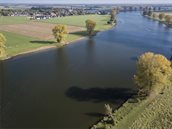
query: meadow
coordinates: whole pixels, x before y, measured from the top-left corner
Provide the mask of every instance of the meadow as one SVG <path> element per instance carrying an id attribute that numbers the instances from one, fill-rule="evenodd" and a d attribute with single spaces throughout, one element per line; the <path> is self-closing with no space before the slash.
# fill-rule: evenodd
<path id="1" fill-rule="evenodd" d="M 27 17 L 23 16 L 0 16 L 0 25 L 4 25 L 13 24 L 21 24 L 30 22 L 30 21 Z"/>
<path id="2" fill-rule="evenodd" d="M 108 25 L 107 22 L 110 18 L 109 15 L 82 15 L 78 16 L 70 16 L 58 18 L 49 19 L 45 20 L 41 20 L 41 22 L 51 23 L 56 24 L 61 24 L 70 25 L 74 26 L 85 27 L 85 22 L 87 19 L 91 19 L 95 21 L 96 21 L 97 24 L 95 29 L 98 31 L 110 28 L 111 26 L 112 25 Z"/>
<path id="3" fill-rule="evenodd" d="M 65 40 L 66 44 L 76 40 L 86 37 L 85 20 L 88 19 L 92 19 L 96 21 L 97 23 L 96 31 L 101 31 L 106 29 L 110 29 L 112 26 L 107 24 L 108 19 L 109 20 L 110 16 L 106 15 L 87 15 L 83 16 L 72 16 L 57 18 L 46 20 L 30 20 L 26 17 L 20 17 L 16 16 L 12 17 L 8 17 L 1 16 L 0 19 L 0 33 L 4 34 L 7 40 L 6 49 L 8 58 L 9 57 L 14 56 L 18 54 L 40 48 L 40 47 L 55 46 L 60 47 L 64 45 L 58 43 L 57 44 L 55 39 L 53 38 L 51 30 L 55 24 L 66 24 L 69 30 L 69 33 Z"/>

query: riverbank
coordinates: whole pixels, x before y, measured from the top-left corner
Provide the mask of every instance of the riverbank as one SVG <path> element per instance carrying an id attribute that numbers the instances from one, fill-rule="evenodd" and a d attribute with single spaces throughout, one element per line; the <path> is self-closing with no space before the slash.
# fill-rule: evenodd
<path id="1" fill-rule="evenodd" d="M 99 122 L 90 129 L 100 129 L 98 128 L 104 129 L 108 128 L 113 129 L 111 128 L 119 129 L 123 129 L 127 127 L 129 129 L 136 129 L 140 128 L 144 129 L 151 128 L 171 128 L 172 126 L 172 119 L 171 115 L 172 109 L 171 107 L 172 105 L 171 101 L 172 97 L 172 87 L 170 86 L 164 90 L 162 94 L 160 94 L 153 98 L 140 99 L 131 98 L 120 107 L 120 108 L 113 112 L 113 116 L 115 121 L 113 123 L 111 118 L 109 117 L 105 117 Z"/>
<path id="2" fill-rule="evenodd" d="M 62 44 L 58 43 L 53 39 L 48 40 L 36 38 L 29 36 L 7 31 L 1 31 L 1 33 L 3 33 L 7 39 L 7 45 L 6 43 L 7 49 L 6 48 L 7 53 L 7 57 L 3 59 L 8 59 L 16 56 L 30 53 L 44 50 L 54 48 L 54 47 L 58 48 L 85 38 L 87 37 L 86 31 L 85 29 L 83 30 L 69 33 L 65 41 L 66 42 Z M 88 15 L 84 16 L 80 16 L 70 17 L 66 17 L 64 20 L 62 17 L 62 21 L 65 21 L 69 23 L 70 20 L 70 18 L 72 18 L 72 22 L 70 22 L 73 26 L 76 25 L 75 20 L 77 23 L 79 18 L 81 22 L 82 21 L 79 26 L 84 28 L 85 23 L 84 20 L 88 18 L 92 18 L 94 17 L 99 19 L 95 20 L 97 22 L 97 26 L 95 30 L 96 32 L 97 33 L 101 31 L 107 30 L 113 27 L 113 25 L 108 25 L 107 22 L 109 20 L 109 16 L 93 15 Z M 3 18 L 3 21 L 0 21 L 0 24 L 5 24 L 5 18 Z M 21 24 L 28 24 L 28 22 L 34 22 L 32 21 L 28 21 L 25 23 L 26 21 L 23 21 L 25 22 Z M 46 23 L 42 23 L 42 24 L 46 24 L 50 21 L 46 21 Z M 45 22 L 43 21 L 33 21 L 36 22 Z M 18 22 L 17 21 L 16 25 L 19 26 Z M 40 33 L 41 36 L 41 31 L 37 33 Z M 7 18 L 9 21 L 9 17 L 8 17 Z M 58 24 L 58 21 L 55 22 Z M 11 25 L 10 23 L 9 28 Z M 10 17 L 10 18 L 14 18 L 12 17 Z M 59 23 L 61 23 L 60 20 Z M 29 24 L 33 24 L 31 23 L 29 23 Z M 78 26 L 75 27 L 78 28 Z M 53 21 L 55 20 L 54 18 Z M 52 22 L 51 20 L 50 22 Z M 15 22 L 14 23 L 15 25 Z M 8 27 L 8 24 L 7 25 Z"/>
<path id="3" fill-rule="evenodd" d="M 164 24 L 169 27 L 172 27 L 172 24 L 171 23 L 167 23 L 166 19 L 165 18 L 167 16 L 171 16 L 172 18 L 172 13 L 167 12 L 153 12 L 153 14 L 151 16 L 145 15 L 145 17 L 152 19 L 156 21 L 160 21 L 159 22 Z M 160 20 L 159 15 L 162 13 L 164 14 L 164 18 L 161 19 Z"/>

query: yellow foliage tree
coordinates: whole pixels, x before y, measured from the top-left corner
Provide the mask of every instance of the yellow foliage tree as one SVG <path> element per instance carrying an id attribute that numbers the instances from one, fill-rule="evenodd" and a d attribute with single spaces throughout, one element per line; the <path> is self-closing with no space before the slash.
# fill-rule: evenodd
<path id="1" fill-rule="evenodd" d="M 152 91 L 157 93 L 161 92 L 170 81 L 170 79 L 172 72 L 171 66 L 171 62 L 169 61 L 163 56 L 159 54 L 156 54 L 149 52 L 140 56 L 137 63 L 137 73 L 138 74 L 134 75 L 134 80 L 135 84 L 139 87 L 140 90 L 145 92 L 149 94 Z"/>
<path id="2" fill-rule="evenodd" d="M 166 15 L 165 18 L 166 23 L 169 24 L 172 22 L 172 16 L 170 15 Z"/>
<path id="3" fill-rule="evenodd" d="M 62 40 L 63 42 L 68 33 L 67 28 L 65 25 L 59 25 L 55 26 L 52 30 L 53 34 L 59 44 L 60 42 L 61 44 Z"/>
<path id="4" fill-rule="evenodd" d="M 0 57 L 4 57 L 6 55 L 5 51 L 6 45 L 5 47 L 6 40 L 5 36 L 1 33 L 0 34 Z"/>
<path id="5" fill-rule="evenodd" d="M 165 18 L 165 13 L 160 13 L 159 15 L 159 19 L 162 20 Z"/>
<path id="6" fill-rule="evenodd" d="M 96 26 L 96 22 L 92 20 L 88 19 L 87 21 L 86 19 L 86 26 L 88 35 L 91 36 L 93 35 L 94 30 Z"/>

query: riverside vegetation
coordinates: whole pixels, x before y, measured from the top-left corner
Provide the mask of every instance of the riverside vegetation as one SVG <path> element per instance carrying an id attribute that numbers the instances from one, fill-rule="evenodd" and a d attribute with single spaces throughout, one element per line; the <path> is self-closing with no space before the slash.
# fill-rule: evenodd
<path id="1" fill-rule="evenodd" d="M 122 129 L 126 128 L 131 129 L 136 129 L 140 128 L 145 129 L 150 128 L 154 128 L 158 129 L 163 128 L 171 128 L 172 126 L 172 116 L 171 118 L 172 110 L 171 105 L 172 93 L 171 78 L 172 73 L 171 62 L 161 55 L 149 52 L 140 56 L 140 57 L 137 62 L 137 72 L 135 76 L 134 74 L 134 82 L 138 88 L 138 93 L 130 99 L 121 107 L 117 110 L 113 111 L 110 107 L 110 106 L 105 105 L 106 112 L 109 114 L 105 113 L 106 116 L 97 124 L 92 127 L 92 129 Z"/>
<path id="2" fill-rule="evenodd" d="M 145 11 L 143 12 L 143 16 L 146 16 L 152 19 L 157 20 L 165 24 L 170 27 L 172 27 L 172 15 L 170 13 L 160 12 Z"/>

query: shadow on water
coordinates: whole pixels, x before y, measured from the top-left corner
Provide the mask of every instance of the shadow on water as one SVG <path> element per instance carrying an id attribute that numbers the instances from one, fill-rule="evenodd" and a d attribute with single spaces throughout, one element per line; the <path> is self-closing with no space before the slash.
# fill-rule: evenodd
<path id="1" fill-rule="evenodd" d="M 131 89 L 127 88 L 95 88 L 85 89 L 78 87 L 74 86 L 70 88 L 66 91 L 66 96 L 70 98 L 74 99 L 78 101 L 91 101 L 95 103 L 105 102 L 110 103 L 117 104 L 122 101 L 125 101 L 132 96 L 136 94 L 136 90 Z"/>
<path id="2" fill-rule="evenodd" d="M 85 113 L 85 115 L 92 117 L 98 117 L 98 118 L 106 116 L 102 113 L 94 112 L 90 113 Z"/>
<path id="3" fill-rule="evenodd" d="M 57 42 L 53 41 L 42 41 L 36 40 L 34 41 L 30 41 L 30 43 L 34 43 L 43 44 L 53 44 Z"/>

